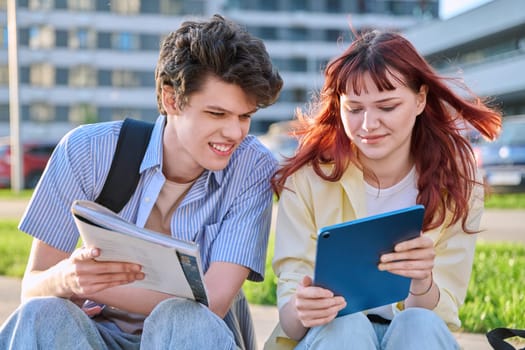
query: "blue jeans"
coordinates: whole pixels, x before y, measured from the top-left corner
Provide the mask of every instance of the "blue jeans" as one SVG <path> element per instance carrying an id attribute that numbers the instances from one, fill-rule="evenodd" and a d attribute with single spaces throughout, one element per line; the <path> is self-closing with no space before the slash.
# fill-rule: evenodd
<path id="1" fill-rule="evenodd" d="M 414 349 L 437 350 L 460 349 L 458 344 L 444 322 L 432 311 L 421 308 L 409 308 L 396 315 L 390 324 L 373 323 L 362 313 L 355 313 L 337 318 L 328 324 L 310 329 L 295 349 L 299 350 L 314 349 L 352 349 L 365 350 L 369 349 L 396 350 L 410 350 Z"/>
<path id="2" fill-rule="evenodd" d="M 98 350 L 129 349 L 222 349 L 227 350 L 236 349 L 234 338 L 225 322 L 203 305 L 192 301 L 173 298 L 159 303 L 145 321 L 142 335 L 136 335 L 123 332 L 111 321 L 97 322 L 88 317 L 80 308 L 68 300 L 55 297 L 44 297 L 30 300 L 19 307 L 4 324 L 0 330 L 0 349 L 46 349 L 94 349 Z"/>

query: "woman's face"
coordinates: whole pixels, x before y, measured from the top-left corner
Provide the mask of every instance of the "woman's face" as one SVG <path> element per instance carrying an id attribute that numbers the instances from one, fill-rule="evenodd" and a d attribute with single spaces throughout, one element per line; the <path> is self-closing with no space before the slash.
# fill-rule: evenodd
<path id="1" fill-rule="evenodd" d="M 398 82 L 393 76 L 390 80 L 396 89 L 388 91 L 379 91 L 370 75 L 366 73 L 363 80 L 364 85 L 359 96 L 350 87 L 346 94 L 340 96 L 340 115 L 347 136 L 357 146 L 360 161 L 373 170 L 378 166 L 382 167 L 383 172 L 393 162 L 399 162 L 410 161 L 410 147 L 412 131 L 417 117 L 425 108 L 427 87 L 423 85 L 418 93 Z"/>

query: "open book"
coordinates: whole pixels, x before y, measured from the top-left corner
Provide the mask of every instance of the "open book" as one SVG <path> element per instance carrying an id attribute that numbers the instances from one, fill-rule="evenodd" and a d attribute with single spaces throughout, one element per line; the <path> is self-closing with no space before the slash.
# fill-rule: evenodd
<path id="1" fill-rule="evenodd" d="M 208 306 L 208 300 L 203 277 L 199 248 L 196 243 L 180 240 L 170 236 L 139 227 L 126 221 L 113 212 L 103 206 L 91 201 L 77 200 L 72 205 L 71 210 L 84 245 L 88 247 L 95 247 L 100 249 L 100 256 L 95 260 L 104 261 L 120 261 L 140 264 L 145 275 L 143 280 L 132 282 L 131 286 L 154 290 L 180 297 L 195 300 Z"/>

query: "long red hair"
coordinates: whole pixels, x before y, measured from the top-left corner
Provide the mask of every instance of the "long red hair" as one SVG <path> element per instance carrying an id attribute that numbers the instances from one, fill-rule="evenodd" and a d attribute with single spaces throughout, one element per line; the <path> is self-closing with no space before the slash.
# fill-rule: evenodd
<path id="1" fill-rule="evenodd" d="M 475 178 L 476 165 L 471 146 L 463 134 L 466 125 L 470 125 L 479 131 L 485 138 L 494 139 L 501 128 L 501 113 L 478 97 L 459 80 L 439 76 L 408 40 L 396 33 L 372 31 L 358 36 L 342 54 L 331 61 L 326 67 L 324 84 L 309 114 L 298 111 L 294 133 L 299 139 L 299 146 L 295 155 L 285 161 L 271 181 L 278 196 L 284 188 L 286 179 L 303 166 L 310 164 L 318 176 L 327 181 L 338 181 L 351 163 L 367 172 L 359 162 L 356 149 L 344 131 L 340 116 L 340 96 L 350 88 L 358 95 L 363 87 L 363 75 L 369 73 L 380 91 L 395 89 L 390 80 L 392 76 L 417 93 L 422 85 L 429 86 L 425 109 L 417 119 L 412 134 L 411 152 L 418 175 L 418 192 L 417 203 L 425 205 L 426 211 L 423 226 L 424 231 L 440 226 L 444 222 L 447 210 L 453 213 L 451 225 L 461 219 L 464 231 L 469 232 L 465 226 L 468 210 L 468 201 L 476 183 Z M 446 82 L 452 82 L 468 94 L 468 98 L 460 97 Z M 327 175 L 322 171 L 320 164 L 333 163 L 333 171 Z"/>

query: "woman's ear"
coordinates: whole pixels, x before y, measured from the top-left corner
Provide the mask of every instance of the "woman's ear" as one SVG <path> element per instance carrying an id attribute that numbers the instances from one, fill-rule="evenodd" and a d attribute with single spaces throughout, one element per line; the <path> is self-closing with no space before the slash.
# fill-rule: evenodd
<path id="1" fill-rule="evenodd" d="M 419 90 L 417 94 L 417 102 L 416 100 L 417 106 L 417 115 L 420 115 L 423 111 L 426 105 L 426 100 L 428 92 L 428 86 L 426 85 L 422 85 Z"/>
<path id="2" fill-rule="evenodd" d="M 175 92 L 172 86 L 167 85 L 163 85 L 162 90 L 162 102 L 165 112 L 170 115 L 176 114 L 178 110 L 176 96 L 175 97 Z"/>

